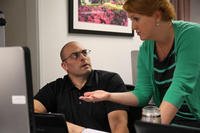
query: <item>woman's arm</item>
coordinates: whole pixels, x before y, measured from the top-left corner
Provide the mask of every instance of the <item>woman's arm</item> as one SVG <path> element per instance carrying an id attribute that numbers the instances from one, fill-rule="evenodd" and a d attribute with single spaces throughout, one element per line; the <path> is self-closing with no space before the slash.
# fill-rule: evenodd
<path id="1" fill-rule="evenodd" d="M 135 106 L 137 106 L 138 102 L 136 97 L 133 93 L 129 92 L 113 93 L 108 92 L 101 90 L 96 90 L 98 91 L 88 92 L 84 93 L 84 96 L 81 96 L 80 99 L 88 102 L 92 102 L 105 101 L 109 101 L 118 103 L 126 105 Z"/>
<path id="2" fill-rule="evenodd" d="M 166 101 L 163 101 L 160 106 L 161 119 L 161 123 L 164 124 L 170 124 L 171 120 L 172 121 L 176 114 L 178 110 L 178 108 L 172 104 Z"/>

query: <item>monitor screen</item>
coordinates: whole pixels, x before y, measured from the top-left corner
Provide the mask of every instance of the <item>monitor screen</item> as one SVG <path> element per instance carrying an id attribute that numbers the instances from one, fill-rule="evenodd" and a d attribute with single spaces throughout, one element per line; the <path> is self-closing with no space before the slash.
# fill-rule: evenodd
<path id="1" fill-rule="evenodd" d="M 33 93 L 31 72 L 30 53 L 29 49 L 24 47 L 1 47 L 0 50 L 0 105 L 0 133 L 32 133 L 34 132 L 33 105 Z"/>

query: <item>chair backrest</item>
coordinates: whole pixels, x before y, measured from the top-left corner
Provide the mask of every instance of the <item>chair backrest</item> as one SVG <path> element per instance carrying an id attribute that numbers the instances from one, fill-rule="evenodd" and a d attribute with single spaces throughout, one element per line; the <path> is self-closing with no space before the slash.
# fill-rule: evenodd
<path id="1" fill-rule="evenodd" d="M 141 107 L 137 107 L 129 106 L 128 117 L 128 124 L 129 132 L 132 133 L 136 133 L 134 126 L 134 124 L 136 120 L 140 120 L 141 118 L 141 114 L 142 108 Z M 135 86 L 130 84 L 126 84 L 127 90 L 129 91 L 133 90 Z"/>
<path id="2" fill-rule="evenodd" d="M 137 62 L 138 50 L 135 50 L 131 51 L 131 60 L 132 68 L 132 72 L 133 84 L 135 84 L 137 76 Z"/>

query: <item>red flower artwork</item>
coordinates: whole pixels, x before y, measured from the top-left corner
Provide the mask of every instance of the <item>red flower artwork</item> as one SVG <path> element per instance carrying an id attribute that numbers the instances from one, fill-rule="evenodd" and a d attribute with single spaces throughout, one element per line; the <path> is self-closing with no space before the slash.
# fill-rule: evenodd
<path id="1" fill-rule="evenodd" d="M 78 15 L 78 21 L 83 22 L 99 24 L 106 24 L 122 26 L 127 26 L 128 24 L 128 20 L 126 12 L 122 9 L 122 5 L 124 0 L 79 0 Z"/>

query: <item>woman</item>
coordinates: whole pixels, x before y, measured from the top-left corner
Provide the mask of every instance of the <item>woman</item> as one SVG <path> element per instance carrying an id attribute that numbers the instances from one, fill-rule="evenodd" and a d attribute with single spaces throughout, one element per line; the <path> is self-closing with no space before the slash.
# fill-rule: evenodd
<path id="1" fill-rule="evenodd" d="M 152 96 L 155 103 L 160 108 L 161 114 L 161 124 L 169 124 L 172 122 L 192 126 L 199 126 L 200 122 L 200 56 L 200 25 L 198 24 L 181 21 L 173 21 L 175 14 L 172 4 L 167 0 L 127 0 L 123 6 L 123 7 L 127 12 L 129 17 L 132 21 L 132 27 L 140 37 L 141 40 L 144 40 L 139 52 L 138 57 L 137 75 L 138 75 L 135 88 L 132 92 L 118 93 L 111 93 L 100 90 L 86 93 L 80 99 L 90 102 L 93 102 L 105 100 L 111 101 L 133 106 L 143 106 L 147 105 Z"/>

